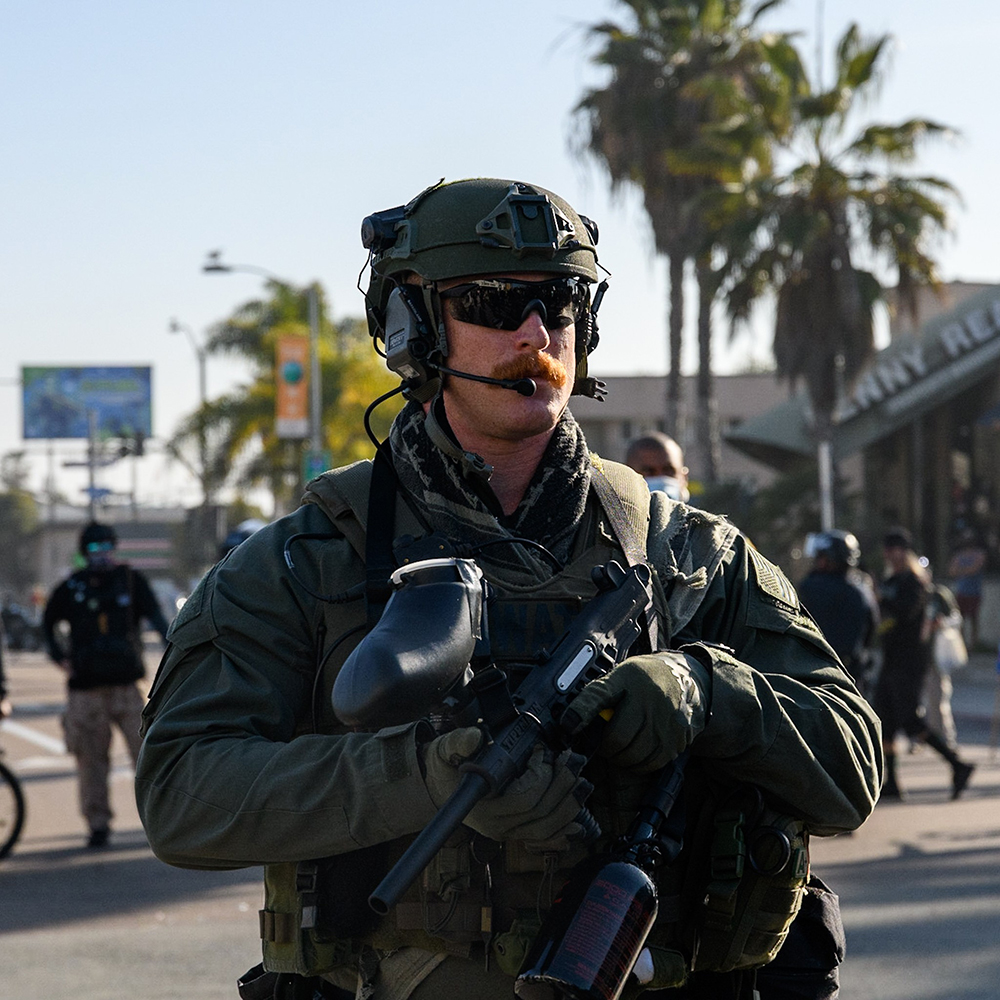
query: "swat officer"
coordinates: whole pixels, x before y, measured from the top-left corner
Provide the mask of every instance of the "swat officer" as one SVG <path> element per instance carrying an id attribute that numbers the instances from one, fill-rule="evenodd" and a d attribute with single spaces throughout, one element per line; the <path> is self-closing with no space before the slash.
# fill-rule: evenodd
<path id="1" fill-rule="evenodd" d="M 166 862 L 202 868 L 265 865 L 265 902 L 259 918 L 265 963 L 242 981 L 242 996 L 282 995 L 304 976 L 308 989 L 368 998 L 507 998 L 539 920 L 574 861 L 602 848 L 629 824 L 651 776 L 688 746 L 692 814 L 711 788 L 751 782 L 765 801 L 821 835 L 857 828 L 874 806 L 881 769 L 878 723 L 778 569 L 761 557 L 729 522 L 650 491 L 639 474 L 591 454 L 567 406 L 573 393 L 600 396 L 603 386 L 587 372 L 600 297 L 596 226 L 555 194 L 519 181 L 481 178 L 433 185 L 404 206 L 372 215 L 362 227 L 372 271 L 366 298 L 370 331 L 408 399 L 374 461 L 332 470 L 310 483 L 300 509 L 253 534 L 207 575 L 174 622 L 167 653 L 150 694 L 136 784 L 140 812 L 154 851 Z M 488 583 L 491 655 L 515 686 L 597 589 L 590 570 L 612 559 L 655 569 L 656 612 L 636 653 L 582 691 L 570 707 L 585 734 L 601 712 L 611 717 L 589 762 L 573 750 L 538 748 L 523 776 L 472 809 L 458 833 L 387 916 L 378 919 L 366 905 L 367 895 L 458 784 L 461 768 L 484 738 L 475 726 L 437 733 L 421 721 L 352 731 L 331 710 L 330 695 L 338 670 L 365 634 L 377 628 L 393 569 L 409 561 L 461 550 L 472 552 Z M 731 964 L 759 964 L 773 957 L 800 902 L 819 944 L 790 954 L 761 997 L 835 996 L 839 944 L 832 896 L 816 886 L 803 899 L 804 866 L 783 897 L 784 915 L 754 945 L 739 946 Z M 753 974 L 696 968 L 664 917 L 632 988 L 677 987 L 676 997 L 749 997 Z M 584 801 L 603 831 L 598 842 L 582 842 Z M 781 982 L 807 982 L 811 993 L 794 992 Z"/>
<path id="2" fill-rule="evenodd" d="M 68 696 L 64 724 L 67 746 L 77 760 L 80 811 L 89 825 L 88 847 L 99 848 L 108 844 L 112 815 L 108 784 L 112 724 L 122 732 L 134 762 L 138 757 L 140 741 L 139 730 L 143 699 L 136 682 L 144 676 L 141 630 L 143 618 L 166 640 L 168 625 L 146 578 L 138 571 L 114 559 L 117 535 L 110 525 L 89 523 L 79 535 L 79 550 L 87 565 L 54 588 L 44 611 L 43 628 L 49 656 L 67 675 Z M 68 648 L 55 629 L 60 621 L 69 625 Z"/>

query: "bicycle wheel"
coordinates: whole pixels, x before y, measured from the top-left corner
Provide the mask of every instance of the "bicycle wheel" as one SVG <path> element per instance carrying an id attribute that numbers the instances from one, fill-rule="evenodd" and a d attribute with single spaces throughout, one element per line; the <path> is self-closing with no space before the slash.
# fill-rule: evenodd
<path id="1" fill-rule="evenodd" d="M 25 804 L 23 792 L 19 781 L 6 765 L 0 762 L 0 859 L 4 858 L 14 846 L 21 832 L 25 816 Z"/>

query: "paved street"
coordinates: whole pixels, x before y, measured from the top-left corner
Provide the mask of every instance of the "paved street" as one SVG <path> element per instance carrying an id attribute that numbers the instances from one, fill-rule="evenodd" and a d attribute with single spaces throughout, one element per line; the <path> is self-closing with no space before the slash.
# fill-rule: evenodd
<path id="1" fill-rule="evenodd" d="M 212 872 L 182 871 L 161 864 L 149 853 L 132 798 L 131 771 L 123 744 L 116 744 L 114 781 L 115 833 L 111 849 L 97 852 L 83 848 L 85 829 L 76 809 L 73 762 L 62 747 L 59 717 L 63 696 L 60 675 L 37 654 L 7 653 L 8 672 L 17 711 L 0 734 L 7 761 L 23 779 L 30 807 L 26 830 L 14 853 L 0 864 L 0 951 L 4 971 L 2 996 L 24 1000 L 122 1000 L 235 998 L 234 978 L 258 961 L 257 910 L 260 905 L 260 871 Z M 981 656 L 956 679 L 955 706 L 964 753 L 979 766 L 969 790 L 956 804 L 948 801 L 949 769 L 928 749 L 902 757 L 901 779 L 910 793 L 907 803 L 880 805 L 872 819 L 856 835 L 814 841 L 813 868 L 840 893 L 848 930 L 849 956 L 842 975 L 844 1000 L 998 1000 L 1000 988 L 1000 770 L 988 745 L 997 680 L 990 659 Z"/>
<path id="2" fill-rule="evenodd" d="M 186 871 L 163 865 L 149 851 L 134 804 L 131 766 L 123 741 L 116 742 L 113 752 L 113 807 L 116 814 L 111 848 L 99 851 L 85 849 L 85 825 L 77 810 L 74 762 L 63 749 L 59 718 L 64 695 L 61 675 L 41 654 L 6 653 L 5 660 L 16 711 L 0 732 L 7 763 L 21 776 L 28 801 L 26 830 L 11 856 L 0 863 L 0 952 L 4 972 L 0 997 L 21 1000 L 124 1000 L 228 1000 L 236 997 L 235 978 L 258 961 L 257 912 L 261 904 L 261 869 L 220 872 Z M 148 655 L 150 678 L 158 658 L 155 650 Z"/>

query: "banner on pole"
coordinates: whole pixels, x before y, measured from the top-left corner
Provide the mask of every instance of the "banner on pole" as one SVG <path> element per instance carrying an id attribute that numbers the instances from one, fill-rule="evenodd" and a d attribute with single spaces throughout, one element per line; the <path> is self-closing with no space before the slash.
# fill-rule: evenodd
<path id="1" fill-rule="evenodd" d="M 283 439 L 303 439 L 309 436 L 308 398 L 308 340 L 300 336 L 283 336 L 276 343 L 276 435 Z"/>

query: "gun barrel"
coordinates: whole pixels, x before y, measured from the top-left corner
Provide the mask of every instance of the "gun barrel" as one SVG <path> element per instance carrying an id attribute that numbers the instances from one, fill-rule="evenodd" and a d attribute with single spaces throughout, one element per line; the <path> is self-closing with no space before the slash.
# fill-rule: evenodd
<path id="1" fill-rule="evenodd" d="M 491 786 L 484 776 L 474 772 L 465 772 L 458 786 L 439 811 L 409 846 L 400 859 L 386 875 L 371 895 L 368 902 L 372 910 L 382 916 L 386 915 L 409 887 L 430 863 L 452 834 L 457 829 L 476 803 L 489 794 Z"/>

